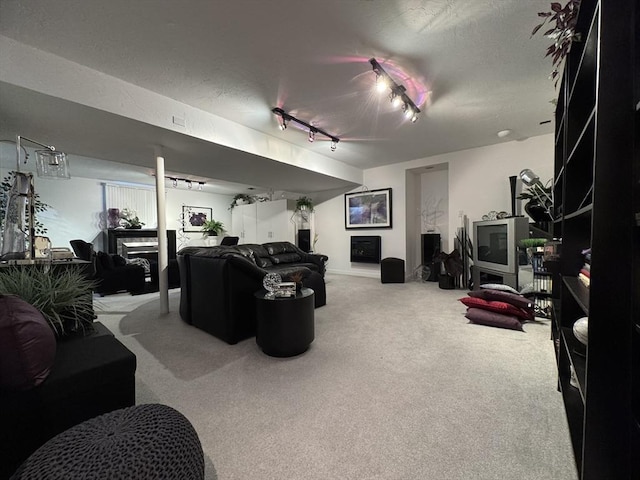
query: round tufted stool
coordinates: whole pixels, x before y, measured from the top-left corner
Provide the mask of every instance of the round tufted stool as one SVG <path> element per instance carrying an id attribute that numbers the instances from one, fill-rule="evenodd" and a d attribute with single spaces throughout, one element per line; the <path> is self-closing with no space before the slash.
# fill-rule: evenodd
<path id="1" fill-rule="evenodd" d="M 188 419 L 171 407 L 158 404 L 143 404 L 107 413 L 81 423 L 57 435 L 38 449 L 25 461 L 11 478 L 28 480 L 43 479 L 51 480 L 62 479 L 126 479 L 183 480 L 204 478 L 204 460 L 202 448 L 197 434 Z"/>

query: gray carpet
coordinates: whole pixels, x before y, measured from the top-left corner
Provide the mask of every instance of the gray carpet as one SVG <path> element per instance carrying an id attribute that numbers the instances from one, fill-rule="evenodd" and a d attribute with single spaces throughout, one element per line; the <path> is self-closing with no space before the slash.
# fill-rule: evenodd
<path id="1" fill-rule="evenodd" d="M 575 480 L 575 468 L 561 397 L 556 388 L 555 362 L 548 321 L 524 324 L 525 333 L 470 324 L 464 316 L 465 307 L 456 300 L 466 294 L 465 290 L 439 290 L 437 283 L 382 284 L 376 279 L 336 275 L 327 275 L 327 305 L 316 310 L 316 339 L 306 354 L 284 360 L 263 355 L 253 338 L 231 346 L 179 320 L 179 290 L 170 292 L 171 314 L 161 317 L 156 293 L 138 300 L 139 308 L 130 298 L 100 300 L 99 317 L 138 357 L 137 403 L 160 402 L 176 408 L 194 423 L 206 454 L 208 479 L 412 479 L 462 479 Z"/>

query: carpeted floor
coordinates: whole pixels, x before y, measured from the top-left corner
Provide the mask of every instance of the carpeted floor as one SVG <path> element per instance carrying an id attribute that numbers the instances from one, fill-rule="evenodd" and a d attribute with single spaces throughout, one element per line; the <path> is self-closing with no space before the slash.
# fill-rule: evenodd
<path id="1" fill-rule="evenodd" d="M 181 321 L 178 314 L 179 290 L 170 291 L 170 315 L 159 315 L 158 293 L 139 296 L 118 295 L 96 299 L 99 319 L 137 355 L 137 403 L 159 402 L 172 406 L 192 420 L 207 456 L 207 478 L 224 480 L 353 479 L 398 479 L 451 480 L 462 479 L 575 480 L 576 474 L 561 397 L 556 388 L 555 362 L 548 321 L 524 324 L 525 333 L 470 324 L 464 316 L 465 307 L 456 300 L 466 294 L 465 290 L 440 290 L 437 283 L 382 284 L 377 279 L 328 274 L 327 279 L 327 305 L 315 311 L 315 341 L 305 354 L 284 360 L 263 355 L 252 338 L 231 346 Z"/>

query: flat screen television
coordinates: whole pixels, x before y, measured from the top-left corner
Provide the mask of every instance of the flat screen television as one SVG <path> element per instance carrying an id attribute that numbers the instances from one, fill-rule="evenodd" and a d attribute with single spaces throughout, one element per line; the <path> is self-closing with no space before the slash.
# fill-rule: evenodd
<path id="1" fill-rule="evenodd" d="M 529 222 L 527 217 L 511 217 L 503 219 L 473 222 L 473 261 L 475 266 L 501 273 L 514 274 L 518 272 L 518 254 L 517 245 L 520 240 L 529 238 Z"/>

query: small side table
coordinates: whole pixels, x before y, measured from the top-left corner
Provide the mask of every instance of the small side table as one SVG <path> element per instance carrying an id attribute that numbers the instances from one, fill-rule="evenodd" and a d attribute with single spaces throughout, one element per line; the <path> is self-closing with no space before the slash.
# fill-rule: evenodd
<path id="1" fill-rule="evenodd" d="M 255 293 L 257 313 L 257 323 L 256 342 L 267 355 L 279 357 L 288 357 L 297 355 L 306 351 L 314 339 L 314 290 L 307 288 L 303 288 L 293 297 L 280 297 L 270 298 L 266 290 L 262 290 Z"/>

